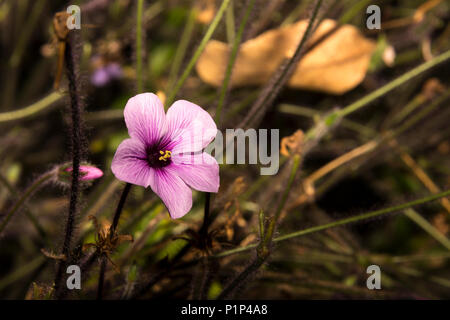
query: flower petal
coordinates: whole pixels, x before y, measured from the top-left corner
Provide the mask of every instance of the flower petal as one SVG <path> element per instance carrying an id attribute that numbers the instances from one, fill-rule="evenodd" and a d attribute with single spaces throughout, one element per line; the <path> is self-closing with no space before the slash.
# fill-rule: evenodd
<path id="1" fill-rule="evenodd" d="M 177 174 L 178 173 L 169 166 L 155 171 L 155 178 L 151 183 L 152 190 L 161 198 L 168 210 L 171 217 L 174 219 L 180 218 L 189 212 L 192 207 L 192 191 L 186 184 Z"/>
<path id="2" fill-rule="evenodd" d="M 220 185 L 219 166 L 215 158 L 204 152 L 202 153 L 186 155 L 177 154 L 172 157 L 172 163 L 171 168 L 173 167 L 184 182 L 194 189 L 205 192 L 210 192 L 217 193 Z"/>
<path id="3" fill-rule="evenodd" d="M 139 94 L 129 99 L 124 110 L 124 116 L 129 134 L 132 138 L 138 139 L 147 146 L 156 143 L 166 133 L 166 123 L 164 109 L 163 105 L 157 96 L 152 93 L 142 93 L 144 94 Z"/>
<path id="4" fill-rule="evenodd" d="M 145 187 L 149 186 L 154 178 L 154 170 L 149 167 L 146 157 L 145 145 L 140 140 L 134 139 L 125 139 L 119 146 L 112 161 L 111 169 L 116 178 L 122 181 Z"/>
<path id="5" fill-rule="evenodd" d="M 208 112 L 203 109 L 199 106 L 185 100 L 178 100 L 170 107 L 167 113 L 167 120 L 168 135 L 173 147 L 172 152 L 173 154 L 195 152 L 200 151 L 206 147 L 216 136 L 217 132 L 217 128 L 215 123 Z"/>

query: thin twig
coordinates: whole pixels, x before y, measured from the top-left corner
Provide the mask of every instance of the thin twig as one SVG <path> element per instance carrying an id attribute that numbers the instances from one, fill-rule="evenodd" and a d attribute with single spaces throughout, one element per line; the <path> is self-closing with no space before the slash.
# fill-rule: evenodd
<path id="1" fill-rule="evenodd" d="M 100 258 L 100 267 L 98 284 L 97 289 L 97 300 L 102 300 L 103 298 L 103 290 L 105 274 L 107 262 L 107 257 L 103 254 Z"/>
<path id="2" fill-rule="evenodd" d="M 244 30 L 251 12 L 254 6 L 256 0 L 247 0 L 248 3 L 239 27 L 237 34 L 234 38 L 233 45 L 231 49 L 231 52 L 228 63 L 226 68 L 225 75 L 222 86 L 220 91 L 218 104 L 215 115 L 215 120 L 217 125 L 220 125 L 220 120 L 223 105 L 224 105 L 229 85 L 232 75 L 233 67 L 238 54 L 239 48 L 242 38 Z"/>
<path id="3" fill-rule="evenodd" d="M 131 190 L 132 184 L 128 183 L 127 183 L 124 188 L 120 199 L 114 215 L 113 221 L 110 227 L 110 236 L 111 238 L 115 234 L 124 205 L 130 190 Z"/>
<path id="4" fill-rule="evenodd" d="M 0 235 L 6 227 L 8 223 L 16 212 L 18 212 L 20 209 L 33 194 L 37 190 L 45 185 L 54 175 L 53 171 L 48 172 L 42 175 L 28 187 L 22 195 L 16 202 L 9 212 L 7 213 L 5 218 L 0 225 Z"/>
<path id="5" fill-rule="evenodd" d="M 390 207 L 343 219 L 332 222 L 327 224 L 321 225 L 290 233 L 273 239 L 273 242 L 279 242 L 303 236 L 317 232 L 340 226 L 361 221 L 372 218 L 391 213 L 401 211 L 405 209 L 437 200 L 441 198 L 450 196 L 450 190 L 437 194 L 432 195 L 412 201 L 395 206 Z M 258 246 L 258 244 L 252 244 L 247 246 L 225 251 L 211 257 L 219 258 L 242 252 L 248 251 Z"/>
<path id="6" fill-rule="evenodd" d="M 311 17 L 309 20 L 308 25 L 304 34 L 291 58 L 283 62 L 278 70 L 274 74 L 266 86 L 262 90 L 259 96 L 244 119 L 238 126 L 240 128 L 247 128 L 255 125 L 262 119 L 268 108 L 279 94 L 283 86 L 287 82 L 294 71 L 296 66 L 306 50 L 305 46 L 307 42 L 317 25 L 316 20 L 318 13 L 323 1 L 321 0 L 317 0 L 314 7 Z"/>
<path id="7" fill-rule="evenodd" d="M 183 73 L 168 96 L 165 105 L 168 106 L 172 104 L 178 91 L 182 86 L 191 72 L 196 63 L 218 25 L 224 13 L 230 2 L 230 0 L 224 0 L 218 10 L 213 20 L 209 26 L 205 34 L 198 47 L 194 53 Z"/>

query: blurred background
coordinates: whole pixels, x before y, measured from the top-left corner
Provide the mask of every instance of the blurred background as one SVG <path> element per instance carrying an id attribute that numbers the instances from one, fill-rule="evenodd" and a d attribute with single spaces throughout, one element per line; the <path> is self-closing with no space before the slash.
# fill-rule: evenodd
<path id="1" fill-rule="evenodd" d="M 311 38 L 299 56 L 294 52 L 306 29 L 316 1 L 267 0 L 231 0 L 213 34 L 182 84 L 178 85 L 223 3 L 213 0 L 186 1 L 143 1 L 141 51 L 137 51 L 138 1 L 124 0 L 59 1 L 1 0 L 0 7 L 0 223 L 39 176 L 70 160 L 70 112 L 65 71 L 57 81 L 61 42 L 55 35 L 52 22 L 55 14 L 76 3 L 81 9 L 81 29 L 71 38 L 83 104 L 84 160 L 101 169 L 105 175 L 83 187 L 74 243 L 83 264 L 94 251 L 80 249 L 83 244 L 95 242 L 96 230 L 89 216 L 95 216 L 99 222 L 111 221 L 123 186 L 111 173 L 110 162 L 119 143 L 128 136 L 122 113 L 127 100 L 138 92 L 137 77 L 142 76 L 142 91 L 157 93 L 163 100 L 172 95 L 200 105 L 218 120 L 218 128 L 279 128 L 282 148 L 278 175 L 261 177 L 258 165 L 221 165 L 221 188 L 210 204 L 214 219 L 210 224 L 207 239 L 198 235 L 203 219 L 205 194 L 195 192 L 193 210 L 181 220 L 171 220 L 162 202 L 148 188 L 134 187 L 120 220 L 119 233 L 133 236 L 134 243 L 123 243 L 111 253 L 106 272 L 105 298 L 216 298 L 256 256 L 255 249 L 218 258 L 216 254 L 258 242 L 258 213 L 263 210 L 267 217 L 273 215 L 288 184 L 293 154 L 301 155 L 301 164 L 284 205 L 275 237 L 450 189 L 450 65 L 447 59 L 434 68 L 428 68 L 376 100 L 370 98 L 364 106 L 332 125 L 324 124 L 325 117 L 362 99 L 421 64 L 431 62 L 450 49 L 450 2 L 433 0 L 323 1 Z M 445 199 L 390 215 L 279 242 L 271 247 L 270 257 L 232 292 L 235 298 L 260 299 L 433 299 L 450 298 L 449 200 Z M 52 285 L 63 238 L 70 188 L 60 177 L 33 191 L 0 233 L 0 299 L 52 299 Z M 70 292 L 66 298 L 89 299 L 96 297 L 99 262 L 93 258 L 83 276 L 83 289 Z M 366 267 L 376 263 L 382 270 L 382 290 L 368 290 Z M 368 30 L 366 9 L 370 4 L 381 7 L 381 29 Z M 237 56 L 229 83 L 223 86 L 229 58 L 235 46 Z M 317 137 L 300 147 L 309 129 L 316 128 Z M 137 56 L 143 57 L 140 69 L 137 65 Z"/>

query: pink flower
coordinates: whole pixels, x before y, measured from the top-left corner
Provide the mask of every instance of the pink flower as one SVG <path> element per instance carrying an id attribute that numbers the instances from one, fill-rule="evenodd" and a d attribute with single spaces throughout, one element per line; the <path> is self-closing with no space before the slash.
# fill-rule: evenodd
<path id="1" fill-rule="evenodd" d="M 81 165 L 80 168 L 80 181 L 87 181 L 97 179 L 103 176 L 103 172 L 99 169 L 96 167 L 88 165 Z M 72 172 L 73 168 L 70 167 L 65 170 L 67 172 Z"/>
<path id="2" fill-rule="evenodd" d="M 131 138 L 125 140 L 119 145 L 112 162 L 111 169 L 117 179 L 133 184 L 151 188 L 162 200 L 166 206 L 172 218 L 179 218 L 188 213 L 192 206 L 192 193 L 191 188 L 205 192 L 217 192 L 219 187 L 219 167 L 215 158 L 202 151 L 215 137 L 217 133 L 217 127 L 209 114 L 199 106 L 184 100 L 176 101 L 165 114 L 163 105 L 157 96 L 151 93 L 143 93 L 129 99 L 124 111 L 125 121 Z"/>

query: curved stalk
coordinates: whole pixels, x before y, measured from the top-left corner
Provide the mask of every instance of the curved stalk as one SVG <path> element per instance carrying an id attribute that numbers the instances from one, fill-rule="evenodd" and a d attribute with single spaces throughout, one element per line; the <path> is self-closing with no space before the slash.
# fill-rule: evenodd
<path id="1" fill-rule="evenodd" d="M 362 214 L 339 220 L 326 224 L 309 228 L 284 235 L 273 239 L 273 242 L 279 242 L 298 237 L 344 225 L 357 222 L 391 213 L 404 210 L 415 206 L 420 205 L 437 200 L 441 198 L 450 196 L 450 190 L 436 194 L 399 205 Z M 223 257 L 234 254 L 247 251 L 257 247 L 259 244 L 252 244 L 247 246 L 225 251 L 214 256 L 215 258 Z"/>
<path id="2" fill-rule="evenodd" d="M 48 182 L 53 176 L 53 172 L 51 171 L 41 176 L 34 182 L 33 182 L 31 186 L 27 188 L 23 195 L 22 195 L 11 209 L 6 216 L 6 217 L 0 226 L 0 234 L 1 234 L 15 213 L 19 211 L 21 207 L 22 207 L 35 191 L 44 186 L 46 182 Z"/>
<path id="3" fill-rule="evenodd" d="M 231 0 L 224 0 L 221 5 L 216 15 L 211 23 L 208 28 L 204 36 L 194 54 L 180 78 L 173 89 L 168 96 L 165 105 L 167 106 L 171 105 L 178 91 L 182 86 L 191 72 L 196 63 L 200 56 L 206 46 L 207 42 L 209 41 L 218 25 L 223 15 Z"/>

